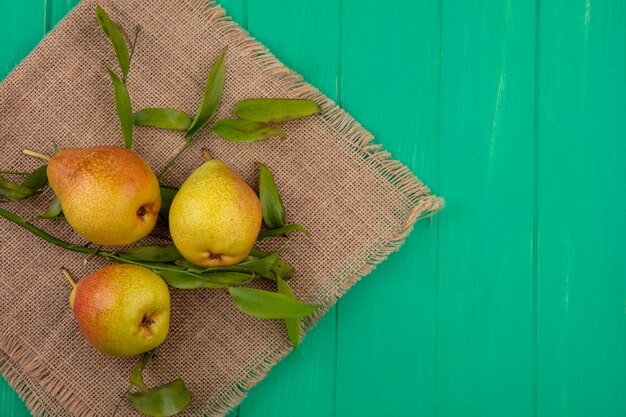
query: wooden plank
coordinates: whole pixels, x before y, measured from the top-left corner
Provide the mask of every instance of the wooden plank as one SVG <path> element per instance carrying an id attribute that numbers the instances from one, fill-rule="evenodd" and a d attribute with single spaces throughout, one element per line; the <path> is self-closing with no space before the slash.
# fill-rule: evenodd
<path id="1" fill-rule="evenodd" d="M 248 0 L 248 30 L 267 46 L 286 64 L 303 75 L 307 81 L 315 85 L 332 98 L 336 98 L 339 32 L 338 0 L 310 0 L 295 2 L 286 2 L 279 0 Z M 267 378 L 251 391 L 240 407 L 240 417 L 286 416 L 311 417 L 330 417 L 334 411 L 334 401 L 336 310 L 332 309 L 321 320 L 318 326 L 309 333 L 301 345 L 300 350 L 291 354 L 271 371 Z"/>
<path id="2" fill-rule="evenodd" d="M 47 31 L 51 30 L 76 4 L 78 4 L 79 0 L 46 0 L 46 17 L 45 22 Z M 94 14 L 95 16 L 95 9 Z"/>
<path id="3" fill-rule="evenodd" d="M 538 362 L 538 416 L 626 416 L 626 244 L 624 238 L 626 227 L 623 206 L 626 201 L 626 46 L 626 3 L 620 0 L 590 0 L 573 2 L 562 0 L 542 3 L 540 13 L 540 41 L 538 123 L 539 152 L 538 215 Z"/>
<path id="4" fill-rule="evenodd" d="M 19 2 L 0 2 L 0 15 L 3 19 L 0 29 L 0 81 L 36 46 L 45 33 L 45 0 L 24 0 Z M 21 400 L 4 379 L 0 377 L 0 416 L 25 417 L 31 415 Z"/>
<path id="5" fill-rule="evenodd" d="M 438 414 L 448 416 L 528 416 L 532 414 L 533 393 L 532 320 L 533 315 L 532 260 L 533 218 L 535 10 L 532 3 L 524 0 L 489 2 L 478 0 L 443 1 L 440 190 L 448 205 L 440 220 L 439 315 L 437 406 Z"/>
<path id="6" fill-rule="evenodd" d="M 0 29 L 0 38 L 2 41 L 0 44 L 0 80 L 4 79 L 14 66 L 22 60 L 37 44 L 41 39 L 44 34 L 44 0 L 25 0 L 18 2 L 0 2 L 0 14 L 3 20 Z"/>
<path id="7" fill-rule="evenodd" d="M 353 288 L 340 303 L 338 327 L 336 417 L 366 416 L 426 416 L 434 414 L 435 382 L 437 286 L 437 222 L 423 221 L 417 225 L 404 247 Z M 400 159 L 437 191 L 440 48 L 440 24 L 438 2 L 429 0 L 385 2 L 373 0 L 343 0 L 341 101 L 344 107 L 369 129 L 394 157 Z"/>
<path id="8" fill-rule="evenodd" d="M 23 417 L 27 417 L 31 415 L 30 413 L 21 400 L 4 379 L 0 377 L 0 416 Z"/>
<path id="9" fill-rule="evenodd" d="M 248 9 L 247 4 L 248 0 L 219 0 L 218 3 L 226 10 L 227 14 L 233 18 L 238 24 L 244 28 L 247 28 L 247 15 Z"/>

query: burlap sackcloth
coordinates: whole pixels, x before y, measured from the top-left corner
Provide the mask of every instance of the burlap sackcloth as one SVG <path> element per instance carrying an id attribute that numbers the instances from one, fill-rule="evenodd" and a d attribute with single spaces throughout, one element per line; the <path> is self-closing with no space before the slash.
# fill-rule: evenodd
<path id="1" fill-rule="evenodd" d="M 208 71 L 221 49 L 227 45 L 225 93 L 216 119 L 231 116 L 235 102 L 250 97 L 310 98 L 321 104 L 324 114 L 286 124 L 287 139 L 248 144 L 229 143 L 204 130 L 202 140 L 182 157 L 165 178 L 166 183 L 178 185 L 202 162 L 201 149 L 206 146 L 214 158 L 225 161 L 252 184 L 257 184 L 257 160 L 266 163 L 274 173 L 287 210 L 288 220 L 304 225 L 311 234 L 297 234 L 265 244 L 266 249 L 284 248 L 283 257 L 294 265 L 297 273 L 290 283 L 299 298 L 324 307 L 304 323 L 303 332 L 310 328 L 353 284 L 399 247 L 417 219 L 438 210 L 442 204 L 408 169 L 371 141 L 373 137 L 340 108 L 286 67 L 224 14 L 223 9 L 202 0 L 99 0 L 112 18 L 130 30 L 137 25 L 142 27 L 128 82 L 134 110 L 149 107 L 175 107 L 194 115 L 199 104 Z M 109 416 L 127 388 L 127 377 L 136 359 L 104 357 L 83 340 L 68 306 L 69 287 L 58 267 L 67 266 L 77 277 L 84 276 L 107 263 L 97 258 L 85 263 L 85 256 L 53 246 L 0 218 L 0 370 L 35 415 L 64 416 Z M 117 69 L 113 50 L 94 19 L 96 1 L 84 1 L 0 84 L 0 168 L 26 171 L 41 163 L 19 153 L 25 147 L 51 154 L 53 140 L 61 147 L 83 147 L 106 144 L 123 145 L 113 97 L 113 89 L 104 65 Z M 238 311 L 224 290 L 172 291 L 171 334 L 144 375 L 150 387 L 182 376 L 194 396 L 186 415 L 225 415 L 291 348 L 282 322 L 257 320 Z M 142 127 L 135 129 L 134 149 L 158 171 L 183 144 L 182 133 Z M 37 224 L 63 240 L 84 243 L 64 222 L 42 220 Z M 49 191 L 27 202 L 7 206 L 25 216 L 42 212 L 50 198 Z M 136 414 L 125 400 L 118 415 L 129 416 Z"/>

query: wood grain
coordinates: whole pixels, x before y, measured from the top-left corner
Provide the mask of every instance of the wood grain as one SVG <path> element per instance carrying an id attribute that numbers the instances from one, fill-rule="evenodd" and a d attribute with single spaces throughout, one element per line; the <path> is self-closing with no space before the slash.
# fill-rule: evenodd
<path id="1" fill-rule="evenodd" d="M 446 197 L 447 207 L 440 220 L 437 412 L 445 416 L 528 416 L 532 414 L 533 392 L 532 319 L 533 315 L 532 258 L 533 227 L 534 105 L 535 10 L 526 0 L 491 2 L 476 0 L 443 1 L 441 118 L 440 193 Z"/>
<path id="2" fill-rule="evenodd" d="M 626 4 L 622 1 L 553 1 L 541 5 L 540 16 L 538 123 L 538 305 L 537 364 L 537 416 L 626 416 L 626 245 L 624 235 L 626 228 L 623 205 L 626 200 L 626 58 Z"/>
<path id="3" fill-rule="evenodd" d="M 626 414 L 626 226 L 622 208 L 626 194 L 626 4 L 620 0 L 500 0 L 303 0 L 295 3 L 276 0 L 220 0 L 230 14 L 287 64 L 343 106 L 376 135 L 381 143 L 447 200 L 447 207 L 436 219 L 419 223 L 403 248 L 360 283 L 306 337 L 299 352 L 292 353 L 261 382 L 231 417 L 372 416 L 622 416 Z M 78 0 L 24 0 L 0 3 L 0 80 L 7 74 L 70 9 Z M 15 393 L 0 378 L 0 416 L 30 415 Z"/>
<path id="4" fill-rule="evenodd" d="M 340 302 L 338 312 L 337 378 L 336 417 L 367 416 L 394 416 L 409 415 L 432 415 L 435 408 L 435 386 L 437 289 L 437 222 L 427 220 L 418 224 L 414 233 L 398 253 L 394 254 L 370 275 L 356 285 Z M 392 154 L 410 167 L 437 192 L 440 47 L 439 5 L 432 1 L 405 1 L 393 3 L 370 0 L 343 0 L 341 104 L 370 131 Z"/>

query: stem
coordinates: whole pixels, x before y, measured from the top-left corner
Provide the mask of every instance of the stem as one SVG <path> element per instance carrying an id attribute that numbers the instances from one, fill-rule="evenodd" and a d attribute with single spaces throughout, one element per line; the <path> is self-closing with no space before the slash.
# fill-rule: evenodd
<path id="1" fill-rule="evenodd" d="M 191 140 L 184 145 L 177 153 L 177 154 L 169 160 L 161 172 L 158 174 L 157 179 L 161 179 L 164 175 L 174 163 L 181 155 L 184 152 L 198 141 L 198 139 L 194 139 L 196 140 Z"/>
<path id="2" fill-rule="evenodd" d="M 132 59 L 135 51 L 135 47 L 137 42 L 138 36 L 141 30 L 141 28 L 138 24 L 135 28 L 135 35 L 134 39 L 132 43 L 129 42 L 131 47 L 131 49 L 129 57 L 129 66 L 131 62 L 132 64 Z"/>
<path id="3" fill-rule="evenodd" d="M 21 217 L 2 208 L 0 208 L 0 215 L 10 221 L 22 227 L 45 240 L 57 246 L 76 252 L 88 254 L 92 253 L 92 249 L 77 245 L 72 244 L 61 240 L 53 236 L 38 228 Z M 113 255 L 112 253 L 100 251 L 101 254 L 108 256 Z"/>
<path id="4" fill-rule="evenodd" d="M 132 384 L 130 384 L 126 391 L 120 399 L 116 405 L 116 406 L 112 415 L 112 417 L 115 417 L 119 409 L 124 398 L 127 398 L 132 388 Z"/>
<path id="5" fill-rule="evenodd" d="M 77 285 L 75 281 L 69 272 L 65 267 L 62 267 L 61 270 L 64 275 L 68 280 L 73 287 L 74 288 L 76 288 Z"/>
<path id="6" fill-rule="evenodd" d="M 212 158 L 209 152 L 209 150 L 205 148 L 205 149 L 202 150 L 202 154 L 205 160 L 208 161 L 212 160 Z"/>
<path id="7" fill-rule="evenodd" d="M 84 264 L 86 265 L 97 253 L 102 247 L 102 245 L 98 245 L 98 247 L 93 250 L 89 255 L 89 256 L 84 259 Z"/>
<path id="8" fill-rule="evenodd" d="M 26 172 L 10 171 L 0 171 L 0 174 L 11 175 L 22 175 L 26 176 L 31 174 L 30 172 Z"/>
<path id="9" fill-rule="evenodd" d="M 51 158 L 48 156 L 38 152 L 27 149 L 23 149 L 23 151 L 22 152 L 27 155 L 31 156 L 48 161 L 50 161 Z"/>
<path id="10" fill-rule="evenodd" d="M 0 207 L 0 216 L 20 226 L 48 242 L 65 249 L 75 252 L 96 256 L 100 256 L 118 263 L 142 266 L 155 271 L 159 270 L 166 271 L 177 272 L 195 277 L 194 273 L 185 270 L 181 270 L 173 266 L 161 265 L 148 262 L 134 261 L 120 256 L 116 253 L 100 250 L 99 248 L 95 250 L 86 246 L 80 246 L 66 242 L 55 237 L 42 230 L 30 223 L 25 219 Z M 202 272 L 213 271 L 236 270 L 236 267 L 216 267 L 212 268 L 208 268 Z"/>

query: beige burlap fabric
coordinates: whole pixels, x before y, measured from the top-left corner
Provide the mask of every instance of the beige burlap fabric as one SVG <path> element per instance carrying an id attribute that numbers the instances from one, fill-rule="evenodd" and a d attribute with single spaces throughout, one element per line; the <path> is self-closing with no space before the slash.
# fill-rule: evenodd
<path id="1" fill-rule="evenodd" d="M 225 95 L 217 117 L 229 117 L 237 100 L 253 97 L 311 98 L 322 105 L 323 115 L 287 124 L 287 141 L 274 140 L 253 144 L 234 144 L 221 140 L 205 129 L 201 143 L 184 155 L 165 179 L 167 183 L 178 185 L 202 160 L 200 149 L 207 146 L 214 157 L 225 161 L 253 185 L 257 180 L 257 160 L 272 168 L 287 209 L 288 219 L 308 227 L 309 235 L 295 234 L 287 240 L 264 244 L 284 247 L 284 256 L 298 271 L 290 283 L 298 297 L 324 307 L 304 324 L 304 332 L 351 286 L 401 245 L 416 220 L 441 208 L 441 203 L 414 175 L 372 141 L 371 135 L 327 98 L 287 68 L 225 15 L 222 9 L 199 0 L 99 0 L 100 4 L 127 29 L 139 24 L 142 29 L 128 81 L 134 109 L 165 106 L 179 108 L 193 115 L 199 104 L 208 70 L 221 49 L 227 45 Z M 113 358 L 99 354 L 82 339 L 68 306 L 69 287 L 58 270 L 62 265 L 81 277 L 107 262 L 71 253 L 43 241 L 4 219 L 0 219 L 0 370 L 35 415 L 109 416 L 127 387 L 126 379 L 135 359 Z M 33 169 L 39 162 L 19 154 L 23 147 L 51 153 L 53 141 L 62 147 L 123 144 L 113 103 L 113 89 L 104 67 L 117 68 L 111 47 L 94 20 L 95 1 L 87 0 L 79 5 L 0 86 L 0 167 L 15 170 Z M 195 397 L 185 415 L 224 415 L 291 349 L 282 322 L 253 319 L 238 311 L 225 291 L 220 290 L 172 291 L 172 315 L 170 335 L 144 376 L 149 387 L 182 376 Z M 149 128 L 135 128 L 135 148 L 157 171 L 183 145 L 182 134 Z M 65 240 L 84 243 L 63 221 L 38 221 L 41 227 Z M 51 197 L 48 192 L 25 203 L 8 205 L 9 209 L 25 215 L 41 212 Z M 136 415 L 124 401 L 119 416 Z"/>

